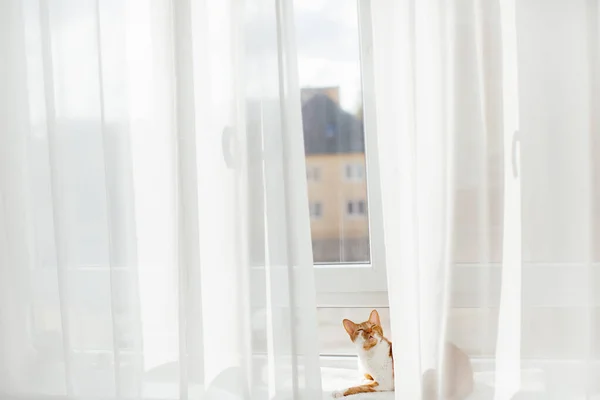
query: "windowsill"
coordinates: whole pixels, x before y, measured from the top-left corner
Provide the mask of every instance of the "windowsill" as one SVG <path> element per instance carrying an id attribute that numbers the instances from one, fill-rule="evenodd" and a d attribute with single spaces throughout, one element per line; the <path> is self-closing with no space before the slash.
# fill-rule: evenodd
<path id="1" fill-rule="evenodd" d="M 591 400 L 600 400 L 600 383 L 588 381 L 587 392 L 578 397 L 573 397 L 575 393 L 571 392 L 575 388 L 586 388 L 585 382 L 588 377 L 599 376 L 600 368 L 600 360 L 531 360 L 521 360 L 521 392 L 512 399 L 519 400 L 523 399 L 532 400 L 557 400 L 585 398 Z M 330 399 L 332 391 L 346 388 L 357 384 L 357 356 L 321 356 L 321 364 L 323 399 Z M 467 400 L 488 400 L 493 398 L 495 383 L 494 360 L 490 358 L 473 358 L 472 362 L 476 382 L 475 391 Z M 151 400 L 167 400 L 177 398 L 179 383 L 175 378 L 167 382 L 145 382 L 140 398 Z M 68 400 L 67 396 L 22 395 L 24 396 L 2 396 L 3 399 L 12 400 Z M 394 393 L 376 393 L 353 397 L 352 400 L 394 400 Z M 193 384 L 188 387 L 190 398 L 202 399 L 202 386 Z M 223 396 L 217 398 L 224 400 L 231 397 L 229 393 L 223 392 Z M 106 395 L 105 399 L 113 398 Z"/>
<path id="2" fill-rule="evenodd" d="M 577 387 L 584 387 L 581 382 L 585 380 L 585 376 L 597 376 L 600 371 L 600 361 L 590 361 L 593 371 L 588 370 L 586 360 L 531 360 L 521 360 L 521 390 L 515 399 L 556 399 L 548 395 L 560 396 L 560 391 Z M 338 357 L 334 356 L 321 356 L 321 364 L 323 391 L 327 393 L 357 384 L 357 357 L 353 356 Z M 474 392 L 467 400 L 488 400 L 493 397 L 495 384 L 495 361 L 490 358 L 473 358 L 472 362 L 476 383 Z M 381 393 L 376 396 L 370 395 L 359 399 L 388 399 L 393 400 L 393 395 L 387 397 Z M 600 400 L 600 385 L 594 388 L 598 394 L 585 398 Z M 557 383 L 561 388 L 553 388 Z M 567 382 L 574 382 L 569 386 Z M 589 393 L 593 390 L 589 388 Z"/>

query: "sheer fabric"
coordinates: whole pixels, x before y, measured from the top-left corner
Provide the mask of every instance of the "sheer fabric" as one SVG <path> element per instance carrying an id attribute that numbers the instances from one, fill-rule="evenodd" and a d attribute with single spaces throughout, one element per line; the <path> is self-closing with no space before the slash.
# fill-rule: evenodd
<path id="1" fill-rule="evenodd" d="M 600 398 L 598 352 L 599 234 L 600 155 L 598 121 L 599 38 L 597 1 L 372 1 L 377 108 L 378 150 L 385 224 L 386 258 L 396 370 L 396 399 L 421 399 L 422 374 L 431 367 L 441 371 L 443 341 L 452 341 L 470 355 L 475 371 L 476 387 L 472 399 L 579 399 Z"/>
<path id="2" fill-rule="evenodd" d="M 73 398 L 187 398 L 218 399 L 315 398 L 321 395 L 316 334 L 315 302 L 301 130 L 292 35 L 276 22 L 292 18 L 288 4 L 261 1 L 67 0 L 54 1 L 6 0 L 0 2 L 0 323 L 0 393 L 4 396 L 55 396 Z"/>

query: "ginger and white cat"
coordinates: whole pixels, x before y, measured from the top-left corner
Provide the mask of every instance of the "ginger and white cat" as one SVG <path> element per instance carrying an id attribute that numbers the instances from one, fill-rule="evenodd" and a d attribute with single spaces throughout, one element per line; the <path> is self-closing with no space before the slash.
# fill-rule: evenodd
<path id="1" fill-rule="evenodd" d="M 359 372 L 362 380 L 362 384 L 339 391 L 332 392 L 332 397 L 337 398 L 362 393 L 368 393 L 394 390 L 394 369 L 392 347 L 392 343 L 384 336 L 378 312 L 373 309 L 367 321 L 357 324 L 347 319 L 343 320 L 344 328 L 357 348 Z M 444 400 L 464 400 L 473 390 L 473 373 L 469 357 L 457 347 L 447 342 L 444 373 L 445 379 Z M 436 379 L 437 373 L 433 370 L 427 370 L 423 376 L 423 399 L 428 400 L 438 399 L 437 395 L 438 389 Z"/>

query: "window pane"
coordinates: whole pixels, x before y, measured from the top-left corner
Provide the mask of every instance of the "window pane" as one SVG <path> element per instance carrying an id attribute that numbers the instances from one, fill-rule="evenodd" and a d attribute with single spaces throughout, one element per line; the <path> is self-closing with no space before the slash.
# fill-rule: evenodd
<path id="1" fill-rule="evenodd" d="M 368 218 L 344 218 L 348 215 L 360 213 L 367 215 L 366 205 L 367 187 L 364 177 L 365 163 L 359 32 L 357 2 L 350 0 L 296 0 L 294 4 L 297 34 L 299 79 L 301 87 L 302 113 L 307 169 L 319 164 L 319 179 L 311 179 L 308 184 L 309 202 L 322 204 L 322 217 L 311 221 L 314 263 L 335 263 L 370 262 L 369 229 Z M 358 203 L 362 202 L 364 210 L 360 209 Z"/>

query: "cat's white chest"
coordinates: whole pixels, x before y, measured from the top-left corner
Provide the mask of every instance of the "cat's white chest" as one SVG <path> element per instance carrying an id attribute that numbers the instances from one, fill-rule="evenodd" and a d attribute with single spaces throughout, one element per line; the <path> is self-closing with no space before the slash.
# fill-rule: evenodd
<path id="1" fill-rule="evenodd" d="M 379 385 L 379 390 L 393 390 L 394 386 L 393 373 L 393 363 L 392 359 L 389 355 L 390 351 L 389 344 L 382 342 L 369 350 L 360 349 L 358 353 L 359 359 L 359 369 L 362 374 L 368 374 L 372 376 Z"/>

